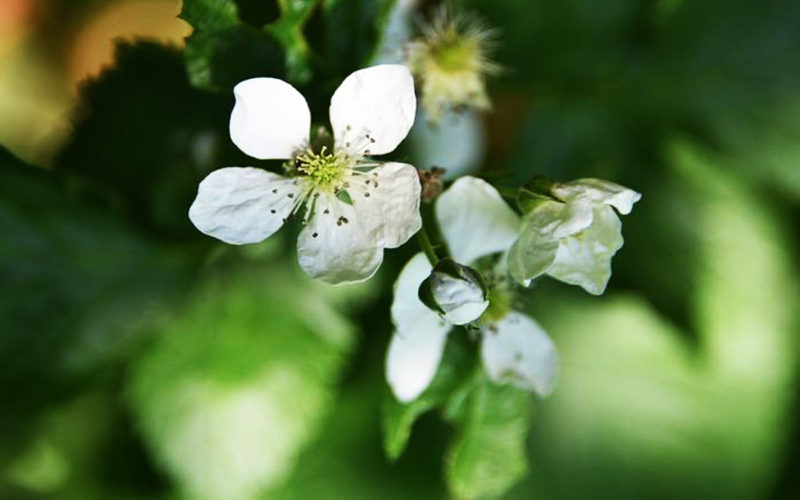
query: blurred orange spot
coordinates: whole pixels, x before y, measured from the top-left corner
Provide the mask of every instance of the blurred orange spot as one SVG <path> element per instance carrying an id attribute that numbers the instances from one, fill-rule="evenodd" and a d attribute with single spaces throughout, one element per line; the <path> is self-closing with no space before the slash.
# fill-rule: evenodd
<path id="1" fill-rule="evenodd" d="M 32 19 L 36 10 L 35 0 L 0 0 L 0 56 L 8 48 L 13 46 L 30 30 Z"/>
<path id="2" fill-rule="evenodd" d="M 148 39 L 183 46 L 183 40 L 191 31 L 191 26 L 176 17 L 179 11 L 179 2 L 175 0 L 120 0 L 99 11 L 89 19 L 75 39 L 69 63 L 69 78 L 73 87 L 87 77 L 96 75 L 106 66 L 113 62 L 114 40 L 121 39 L 130 41 L 140 38 Z"/>

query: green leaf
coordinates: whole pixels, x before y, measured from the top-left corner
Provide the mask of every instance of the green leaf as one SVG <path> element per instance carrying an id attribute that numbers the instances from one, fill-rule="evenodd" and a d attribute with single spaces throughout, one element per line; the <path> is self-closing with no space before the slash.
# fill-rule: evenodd
<path id="1" fill-rule="evenodd" d="M 195 30 L 219 30 L 239 24 L 237 4 L 232 0 L 184 0 L 183 7 L 179 17 L 190 23 Z"/>
<path id="2" fill-rule="evenodd" d="M 0 382 L 4 411 L 0 417 L 0 438 L 14 428 L 5 419 L 21 418 L 26 426 L 42 413 L 42 408 L 57 403 L 62 396 L 73 393 L 82 378 L 128 358 L 161 319 L 164 312 L 181 293 L 193 268 L 191 253 L 172 254 L 138 232 L 107 208 L 75 197 L 59 174 L 23 164 L 0 147 L 0 231 L 4 235 L 0 251 L 0 282 L 8 292 L 0 297 L 0 365 L 3 373 Z"/>
<path id="3" fill-rule="evenodd" d="M 143 437 L 165 471 L 176 480 L 188 497 L 204 500 L 227 498 L 252 498 L 283 480 L 292 470 L 302 448 L 316 436 L 316 432 L 334 404 L 335 389 L 354 339 L 352 327 L 307 286 L 300 285 L 294 274 L 276 265 L 270 268 L 254 267 L 232 273 L 226 268 L 204 283 L 181 314 L 164 329 L 160 338 L 136 364 L 130 384 L 131 398 Z"/>
<path id="4" fill-rule="evenodd" d="M 443 406 L 453 392 L 468 374 L 474 360 L 467 345 L 462 340 L 456 331 L 448 340 L 441 363 L 431 384 L 418 398 L 407 404 L 400 403 L 388 391 L 383 406 L 383 441 L 385 453 L 390 460 L 396 460 L 402 454 L 406 447 L 411 434 L 412 426 L 421 415 L 435 408 Z"/>
<path id="5" fill-rule="evenodd" d="M 526 184 L 519 188 L 516 199 L 516 203 L 518 207 L 523 214 L 531 213 L 538 205 L 545 201 L 550 201 L 555 200 L 551 193 L 553 182 L 545 176 L 541 175 L 537 175 L 530 179 Z"/>
<path id="6" fill-rule="evenodd" d="M 303 33 L 303 28 L 320 0 L 278 0 L 278 4 L 281 10 L 281 15 L 279 19 L 268 26 L 268 30 L 283 44 L 286 50 L 286 60 L 290 79 L 299 82 L 307 82 L 312 75 L 309 63 L 310 49 Z"/>
<path id="7" fill-rule="evenodd" d="M 232 0 L 185 0 L 180 16 L 193 26 L 194 32 L 186 39 L 185 59 L 190 81 L 197 87 L 210 90 L 229 90 L 237 83 L 248 78 L 262 76 L 283 77 L 287 71 L 283 46 L 270 32 L 247 25 L 240 20 L 236 3 Z"/>
<path id="8" fill-rule="evenodd" d="M 226 164 L 236 164 L 238 157 L 228 136 L 227 124 L 230 116 L 230 97 L 214 96 L 191 87 L 179 52 L 152 42 L 120 43 L 116 48 L 115 64 L 81 87 L 81 100 L 72 136 L 56 161 L 57 170 L 79 176 L 82 190 L 91 191 L 93 196 L 106 200 L 142 229 L 172 240 L 202 238 L 188 220 L 187 211 L 197 191 L 197 185 L 205 173 Z"/>
<path id="9" fill-rule="evenodd" d="M 326 0 L 324 4 L 325 15 L 325 46 L 328 62 L 334 65 L 339 73 L 345 75 L 368 64 L 377 49 L 387 19 L 395 0 Z"/>
<path id="10" fill-rule="evenodd" d="M 532 398 L 528 392 L 509 385 L 497 385 L 490 381 L 482 371 L 464 385 L 465 391 L 456 391 L 448 412 L 461 425 L 460 435 L 448 453 L 446 464 L 446 477 L 449 488 L 454 496 L 459 499 L 496 498 L 502 495 L 525 475 L 527 470 L 526 441 L 532 422 Z"/>

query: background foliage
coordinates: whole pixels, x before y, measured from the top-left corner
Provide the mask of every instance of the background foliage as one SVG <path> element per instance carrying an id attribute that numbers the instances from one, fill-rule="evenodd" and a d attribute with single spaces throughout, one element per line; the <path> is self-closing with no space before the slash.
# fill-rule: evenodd
<path id="1" fill-rule="evenodd" d="M 800 495 L 797 391 L 800 168 L 800 5 L 785 1 L 744 2 L 661 0 L 468 0 L 456 4 L 475 11 L 501 34 L 495 58 L 505 69 L 489 86 L 495 108 L 468 132 L 486 145 L 471 154 L 481 176 L 510 187 L 543 173 L 561 181 L 589 175 L 609 179 L 643 192 L 643 199 L 624 223 L 625 245 L 616 258 L 609 292 L 599 299 L 545 279 L 530 294 L 527 308 L 552 336 L 562 357 L 561 380 L 552 398 L 537 401 L 514 389 L 489 384 L 472 372 L 474 348 L 466 336 L 455 336 L 433 386 L 409 407 L 393 401 L 383 379 L 383 359 L 390 332 L 390 285 L 414 248 L 392 251 L 377 277 L 363 286 L 332 288 L 309 282 L 297 269 L 290 228 L 258 246 L 226 247 L 196 232 L 185 215 L 201 178 L 220 166 L 251 165 L 274 169 L 278 164 L 248 159 L 231 144 L 226 131 L 234 84 L 247 77 L 270 76 L 288 79 L 308 98 L 314 118 L 323 123 L 331 93 L 349 72 L 392 54 L 387 30 L 399 7 L 391 0 L 184 0 L 180 16 L 192 29 L 178 23 L 163 32 L 153 28 L 179 13 L 169 0 L 11 0 L 2 9 L 0 40 L 0 279 L 0 499 L 122 499 L 487 498 L 651 498 L 790 499 Z M 436 145 L 414 136 L 394 155 L 423 169 L 438 163 L 431 152 L 469 150 L 476 141 L 440 131 Z M 128 28 L 138 37 L 119 41 L 106 67 L 85 67 L 100 48 L 90 34 Z M 423 15 L 436 2 L 421 2 Z"/>

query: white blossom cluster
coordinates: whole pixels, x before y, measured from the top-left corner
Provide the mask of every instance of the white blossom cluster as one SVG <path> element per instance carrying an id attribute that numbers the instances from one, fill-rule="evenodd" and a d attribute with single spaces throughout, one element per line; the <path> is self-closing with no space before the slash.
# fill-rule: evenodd
<path id="1" fill-rule="evenodd" d="M 373 157 L 390 153 L 403 141 L 414 123 L 417 104 L 412 74 L 405 65 L 384 64 L 359 70 L 347 77 L 333 94 L 329 111 L 333 142 L 319 147 L 310 141 L 311 115 L 305 99 L 291 84 L 275 78 L 254 78 L 239 83 L 234 90 L 236 101 L 230 119 L 230 140 L 252 158 L 285 160 L 283 175 L 257 168 L 232 166 L 213 171 L 201 183 L 188 215 L 199 231 L 234 245 L 260 242 L 276 232 L 292 215 L 303 218 L 297 245 L 299 265 L 309 276 L 331 284 L 355 283 L 371 278 L 382 263 L 384 249 L 400 247 L 422 228 L 420 205 L 423 192 L 416 167 L 403 163 L 379 161 Z M 439 366 L 448 334 L 455 325 L 468 325 L 481 336 L 481 359 L 488 377 L 499 383 L 509 382 L 544 396 L 552 391 L 559 366 L 555 346 L 543 329 L 523 312 L 514 310 L 514 294 L 543 274 L 580 287 L 593 294 L 602 294 L 611 275 L 610 259 L 623 244 L 619 214 L 628 214 L 641 195 L 619 185 L 591 178 L 556 185 L 527 212 L 518 215 L 491 184 L 474 177 L 460 177 L 434 201 L 435 221 L 448 249 L 451 272 L 434 269 L 435 257 L 421 253 L 410 260 L 397 279 L 391 313 L 395 329 L 387 356 L 386 375 L 395 396 L 402 402 L 412 401 L 428 388 Z M 419 299 L 424 282 L 432 304 Z"/>

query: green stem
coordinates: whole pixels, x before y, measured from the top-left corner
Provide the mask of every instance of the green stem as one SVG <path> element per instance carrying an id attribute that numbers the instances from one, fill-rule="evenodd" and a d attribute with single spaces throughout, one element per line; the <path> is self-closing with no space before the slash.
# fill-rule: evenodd
<path id="1" fill-rule="evenodd" d="M 439 259 L 431 242 L 427 232 L 424 225 L 417 234 L 418 243 L 428 259 L 431 265 L 434 266 L 437 264 Z"/>

